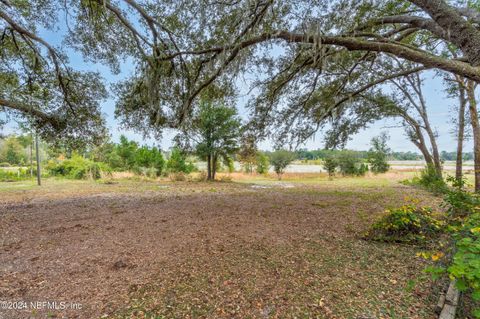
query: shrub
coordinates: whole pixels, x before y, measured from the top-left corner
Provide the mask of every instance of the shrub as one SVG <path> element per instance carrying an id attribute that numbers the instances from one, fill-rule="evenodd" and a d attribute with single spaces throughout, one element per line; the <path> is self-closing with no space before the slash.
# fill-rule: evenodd
<path id="1" fill-rule="evenodd" d="M 216 171 L 217 172 L 226 172 L 231 173 L 235 171 L 234 162 L 234 160 L 230 157 L 225 156 L 223 159 L 223 161 L 217 161 L 216 166 L 217 164 Z"/>
<path id="2" fill-rule="evenodd" d="M 474 300 L 480 300 L 480 227 L 470 228 L 472 235 L 461 239 L 456 242 L 456 246 L 457 250 L 453 258 L 453 261 L 450 267 L 448 267 L 448 272 L 450 276 L 456 279 L 457 288 L 461 291 L 465 291 L 469 289 L 471 292 Z M 476 318 L 480 318 L 480 309 L 477 309 L 474 313 Z"/>
<path id="3" fill-rule="evenodd" d="M 459 181 L 453 177 L 447 177 L 447 181 L 452 182 L 452 188 L 447 190 L 444 197 L 444 206 L 446 207 L 447 211 L 452 218 L 464 218 L 473 213 L 479 212 L 480 208 L 480 194 L 467 192 L 464 188 L 466 184 L 465 178 Z"/>
<path id="4" fill-rule="evenodd" d="M 479 301 L 480 299 L 480 217 L 480 213 L 473 213 L 466 218 L 461 220 L 458 224 L 459 227 L 451 227 L 455 241 L 455 251 L 451 263 L 446 270 L 450 278 L 455 279 L 457 288 L 463 292 L 469 292 L 474 300 Z M 480 309 L 478 308 L 473 310 L 473 314 L 475 318 L 480 318 Z M 446 269 L 438 268 L 433 268 L 428 271 L 434 271 L 439 272 Z"/>
<path id="5" fill-rule="evenodd" d="M 324 159 L 323 164 L 323 168 L 327 171 L 330 178 L 332 178 L 335 174 L 336 169 L 338 165 L 338 161 L 335 157 L 331 156 L 328 156 Z"/>
<path id="6" fill-rule="evenodd" d="M 229 157 L 228 157 L 224 160 L 225 162 L 225 167 L 226 165 L 229 173 L 233 173 L 235 171 L 235 167 L 233 158 Z"/>
<path id="7" fill-rule="evenodd" d="M 433 277 L 437 277 L 443 273 L 447 272 L 450 278 L 456 280 L 457 287 L 460 291 L 469 292 L 474 300 L 480 301 L 480 195 L 478 194 L 469 192 L 464 189 L 465 181 L 460 179 L 460 181 L 450 178 L 449 180 L 453 182 L 453 188 L 446 190 L 446 194 L 444 198 L 444 202 L 450 217 L 450 223 L 448 230 L 451 232 L 455 247 L 453 257 L 449 266 L 445 267 L 428 267 L 427 272 L 431 273 Z M 480 319 L 480 309 L 478 308 L 473 310 L 473 316 Z"/>
<path id="8" fill-rule="evenodd" d="M 389 137 L 384 132 L 380 136 L 372 138 L 371 143 L 371 147 L 368 153 L 368 158 L 367 160 L 370 165 L 371 170 L 374 174 L 383 173 L 387 172 L 389 169 L 389 165 L 387 160 L 390 150 L 387 145 L 387 141 Z"/>
<path id="9" fill-rule="evenodd" d="M 0 167 L 11 167 L 11 164 L 7 162 L 2 162 L 1 164 L 0 162 Z"/>
<path id="10" fill-rule="evenodd" d="M 436 194 L 441 194 L 447 192 L 448 188 L 445 182 L 442 177 L 438 174 L 433 165 L 428 164 L 425 169 L 421 171 L 420 177 L 418 180 L 418 184 L 423 187 Z"/>
<path id="11" fill-rule="evenodd" d="M 99 179 L 106 175 L 111 175 L 111 169 L 107 164 L 99 162 L 94 162 L 83 157 L 75 154 L 72 158 L 61 161 L 49 161 L 45 167 L 49 174 L 55 176 L 63 176 L 68 178 L 79 179 L 84 179 L 88 178 L 95 179 Z"/>
<path id="12" fill-rule="evenodd" d="M 185 155 L 178 147 L 174 147 L 171 152 L 170 157 L 168 161 L 166 166 L 169 173 L 183 173 L 188 174 L 194 171 L 195 169 L 193 163 L 186 163 L 186 159 Z"/>
<path id="13" fill-rule="evenodd" d="M 352 176 L 363 176 L 368 170 L 368 166 L 361 162 L 361 160 L 355 152 L 344 150 L 339 154 L 338 159 L 338 166 L 341 173 L 345 176 L 347 175 Z"/>
<path id="14" fill-rule="evenodd" d="M 265 153 L 261 152 L 259 152 L 257 153 L 256 162 L 256 170 L 258 174 L 267 174 L 269 170 L 270 166 L 269 158 L 268 157 Z"/>
<path id="15" fill-rule="evenodd" d="M 155 147 L 151 148 L 144 146 L 137 149 L 134 156 L 134 170 L 140 168 L 141 173 L 150 177 L 155 177 L 161 175 L 163 171 L 165 163 L 162 153 Z"/>
<path id="16" fill-rule="evenodd" d="M 443 228 L 443 222 L 434 217 L 431 208 L 427 207 L 420 207 L 410 204 L 391 210 L 386 210 L 387 214 L 374 224 L 365 236 L 368 239 L 380 241 L 416 244 L 421 244 L 425 243 L 439 233 Z"/>
<path id="17" fill-rule="evenodd" d="M 278 150 L 270 154 L 270 162 L 272 165 L 279 179 L 280 179 L 286 168 L 295 158 L 295 154 L 292 152 L 285 150 Z"/>
<path id="18" fill-rule="evenodd" d="M 367 164 L 363 163 L 361 163 L 357 169 L 357 171 L 355 175 L 358 176 L 365 176 L 365 175 L 368 171 L 369 169 Z"/>
<path id="19" fill-rule="evenodd" d="M 420 177 L 415 177 L 410 180 L 406 180 L 402 181 L 403 184 L 408 185 L 418 186 L 423 188 L 437 195 L 444 194 L 448 192 L 448 186 L 441 176 L 439 176 L 435 169 L 432 165 L 427 165 L 420 173 Z"/>
<path id="20" fill-rule="evenodd" d="M 25 169 L 21 168 L 17 170 L 4 170 L 0 169 L 0 181 L 3 182 L 8 182 L 19 181 L 24 180 L 32 178 L 31 177 L 29 169 Z M 37 173 L 35 169 L 34 174 Z"/>

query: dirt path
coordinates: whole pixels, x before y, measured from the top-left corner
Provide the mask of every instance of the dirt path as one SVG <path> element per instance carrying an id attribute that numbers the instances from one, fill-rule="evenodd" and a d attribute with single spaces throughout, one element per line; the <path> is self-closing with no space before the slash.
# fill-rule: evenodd
<path id="1" fill-rule="evenodd" d="M 372 219 L 393 202 L 401 202 L 405 195 L 413 196 L 414 192 L 408 188 L 333 191 L 316 187 L 297 187 L 289 189 L 253 189 L 247 185 L 212 189 L 207 188 L 181 196 L 173 191 L 154 191 L 144 194 L 91 194 L 72 199 L 65 198 L 11 203 L 0 209 L 0 301 L 51 301 L 80 304 L 82 309 L 34 310 L 30 305 L 23 311 L 0 309 L 0 318 L 42 317 L 49 315 L 72 318 L 97 318 L 103 316 L 142 318 L 149 313 L 171 318 L 192 317 L 283 317 L 302 314 L 332 318 L 346 318 L 351 315 L 379 316 L 393 311 L 411 318 L 430 318 L 429 283 L 421 282 L 409 291 L 407 285 L 421 277 L 422 264 L 414 257 L 415 251 L 410 247 L 389 247 L 365 242 L 358 237 Z"/>

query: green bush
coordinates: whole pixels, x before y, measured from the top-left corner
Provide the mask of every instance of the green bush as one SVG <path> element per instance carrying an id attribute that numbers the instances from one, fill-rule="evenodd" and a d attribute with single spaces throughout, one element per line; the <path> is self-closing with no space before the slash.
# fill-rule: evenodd
<path id="1" fill-rule="evenodd" d="M 83 157 L 75 154 L 72 158 L 61 161 L 49 161 L 45 167 L 49 174 L 55 176 L 63 176 L 68 178 L 79 179 L 84 179 L 89 178 L 94 179 L 98 179 L 102 178 L 102 175 L 107 175 L 111 174 L 111 169 L 107 164 L 99 162 L 94 162 Z"/>
<path id="2" fill-rule="evenodd" d="M 155 147 L 151 148 L 144 146 L 137 149 L 134 158 L 134 171 L 139 171 L 135 168 L 143 168 L 141 170 L 143 175 L 150 175 L 150 177 L 154 177 L 161 175 L 164 169 L 165 162 L 162 153 Z M 155 176 L 154 175 L 151 173 L 155 172 Z M 147 174 L 144 173 L 148 170 Z"/>
<path id="3" fill-rule="evenodd" d="M 427 165 L 420 173 L 420 177 L 415 177 L 410 180 L 406 180 L 402 181 L 403 184 L 408 185 L 418 186 L 423 188 L 437 195 L 444 194 L 448 192 L 448 186 L 441 176 L 439 176 L 435 169 L 432 165 Z"/>
<path id="4" fill-rule="evenodd" d="M 368 239 L 379 241 L 404 243 L 415 244 L 423 244 L 435 237 L 443 228 L 443 222 L 435 218 L 430 207 L 420 207 L 410 204 L 391 210 L 386 211 L 387 214 L 374 224 L 372 225 L 371 229 L 367 232 L 365 237 Z"/>
<path id="5" fill-rule="evenodd" d="M 372 146 L 368 152 L 367 157 L 368 155 L 367 161 L 370 165 L 370 169 L 374 174 L 383 173 L 387 172 L 390 167 L 387 160 L 389 154 L 391 150 L 388 148 L 387 143 L 389 137 L 384 132 L 380 136 L 372 138 L 371 142 L 371 146 Z"/>
<path id="6" fill-rule="evenodd" d="M 286 168 L 295 158 L 295 154 L 294 153 L 287 150 L 276 150 L 270 154 L 270 162 L 272 165 L 278 177 L 278 179 L 280 179 Z"/>
<path id="7" fill-rule="evenodd" d="M 338 160 L 333 156 L 326 156 L 323 162 L 323 167 L 327 172 L 330 178 L 332 178 L 335 174 L 335 172 L 339 163 L 338 164 Z"/>
<path id="8" fill-rule="evenodd" d="M 337 159 L 338 161 L 338 166 L 341 173 L 345 176 L 364 176 L 368 170 L 368 166 L 363 163 L 356 153 L 352 151 L 344 150 L 339 154 Z"/>
<path id="9" fill-rule="evenodd" d="M 235 167 L 233 158 L 231 157 L 226 157 L 228 158 L 224 159 L 224 163 L 227 168 L 229 173 L 233 173 L 235 171 Z"/>
<path id="10" fill-rule="evenodd" d="M 451 263 L 447 268 L 447 272 L 451 279 L 455 279 L 457 288 L 463 292 L 468 292 L 475 301 L 480 301 L 480 213 L 473 212 L 465 218 L 459 220 L 457 218 L 450 228 L 453 232 L 453 237 L 455 240 L 455 251 Z M 480 318 L 480 309 L 478 308 L 473 311 L 474 318 Z M 478 206 L 474 211 L 478 211 Z"/>
<path id="11" fill-rule="evenodd" d="M 369 170 L 368 165 L 364 163 L 361 163 L 357 169 L 356 176 L 365 176 L 365 175 Z"/>
<path id="12" fill-rule="evenodd" d="M 457 250 L 453 258 L 452 264 L 448 268 L 448 272 L 450 276 L 456 279 L 457 288 L 461 291 L 470 291 L 473 299 L 479 302 L 480 298 L 480 227 L 470 228 L 471 233 L 468 237 L 464 237 L 456 242 L 456 246 Z M 478 309 L 474 312 L 475 318 L 480 318 L 480 309 Z"/>
<path id="13" fill-rule="evenodd" d="M 0 167 L 11 167 L 11 164 L 7 162 L 2 162 L 1 164 L 0 162 Z"/>
<path id="14" fill-rule="evenodd" d="M 192 162 L 188 163 L 186 161 L 186 157 L 184 153 L 177 147 L 174 147 L 171 152 L 170 157 L 167 162 L 166 166 L 169 173 L 183 173 L 188 174 L 194 171 L 195 167 Z"/>
<path id="15" fill-rule="evenodd" d="M 473 213 L 480 211 L 480 194 L 467 192 L 464 188 L 466 184 L 466 180 L 463 179 L 459 181 L 452 177 L 447 177 L 447 181 L 452 183 L 453 188 L 447 189 L 444 198 L 444 205 L 451 218 L 464 218 Z"/>
<path id="16" fill-rule="evenodd" d="M 31 177 L 29 169 L 20 168 L 17 170 L 4 170 L 0 169 L 0 181 L 3 182 L 10 182 L 31 179 Z M 37 173 L 35 169 L 34 174 Z"/>
<path id="17" fill-rule="evenodd" d="M 452 182 L 452 188 L 446 188 L 446 194 L 444 198 L 444 207 L 446 207 L 450 218 L 448 228 L 451 234 L 453 241 L 453 256 L 448 266 L 430 266 L 425 270 L 433 275 L 432 277 L 437 278 L 446 272 L 451 279 L 455 279 L 457 287 L 460 291 L 468 292 L 474 300 L 480 301 L 480 195 L 466 191 L 464 179 L 459 181 L 453 178 L 446 179 Z M 480 309 L 473 309 L 473 316 L 480 319 Z"/>
<path id="18" fill-rule="evenodd" d="M 268 157 L 265 153 L 261 152 L 257 152 L 256 161 L 256 170 L 258 174 L 267 174 L 269 170 L 270 166 L 269 158 Z"/>
<path id="19" fill-rule="evenodd" d="M 433 165 L 427 165 L 424 170 L 421 171 L 420 177 L 418 180 L 418 184 L 422 186 L 430 191 L 434 193 L 439 194 L 445 193 L 448 189 L 446 184 L 442 177 L 438 174 Z"/>

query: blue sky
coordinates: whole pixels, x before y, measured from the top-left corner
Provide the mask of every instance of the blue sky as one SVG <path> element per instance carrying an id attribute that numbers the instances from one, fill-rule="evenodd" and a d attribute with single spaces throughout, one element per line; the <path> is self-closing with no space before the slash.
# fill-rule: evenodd
<path id="1" fill-rule="evenodd" d="M 456 147 L 456 142 L 451 132 L 453 128 L 452 120 L 456 115 L 454 107 L 458 100 L 447 98 L 442 86 L 442 80 L 435 77 L 433 72 L 425 72 L 424 92 L 429 110 L 431 122 L 438 133 L 438 143 L 440 150 L 454 151 Z M 369 148 L 370 139 L 384 131 L 390 135 L 389 146 L 396 151 L 413 151 L 418 152 L 415 146 L 406 138 L 402 128 L 395 127 L 399 121 L 390 119 L 379 121 L 354 136 L 347 144 L 347 148 L 358 150 L 365 150 Z M 115 99 L 112 95 L 110 98 L 102 103 L 101 107 L 107 121 L 107 125 L 112 136 L 112 140 L 116 142 L 122 134 L 143 144 L 160 146 L 164 150 L 172 146 L 172 139 L 176 132 L 167 131 L 161 140 L 144 139 L 141 135 L 121 128 L 118 122 L 114 117 Z M 129 76 L 135 71 L 131 61 L 125 61 L 122 65 L 120 74 L 112 74 L 109 68 L 100 64 L 85 62 L 80 54 L 72 50 L 68 50 L 71 66 L 79 70 L 98 71 L 106 81 L 108 88 L 112 84 Z M 305 147 L 311 149 L 323 148 L 322 132 L 318 132 L 312 139 L 305 142 Z M 61 32 L 42 31 L 41 35 L 48 41 L 58 45 L 62 38 Z M 239 102 L 239 114 L 245 114 L 244 104 L 247 98 L 243 97 Z M 15 132 L 15 124 L 9 123 L 4 129 L 4 133 L 10 133 Z M 272 143 L 267 140 L 258 145 L 263 149 L 271 149 Z M 472 141 L 466 141 L 465 151 L 469 152 L 472 148 Z"/>

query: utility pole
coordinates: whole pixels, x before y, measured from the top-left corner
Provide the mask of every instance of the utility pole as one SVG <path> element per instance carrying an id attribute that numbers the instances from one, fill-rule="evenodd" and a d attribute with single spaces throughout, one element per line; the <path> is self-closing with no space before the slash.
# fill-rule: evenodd
<path id="1" fill-rule="evenodd" d="M 33 138 L 33 134 L 31 130 L 30 135 L 30 141 L 29 145 L 30 151 L 30 178 L 33 178 L 33 145 L 34 143 Z"/>
<path id="2" fill-rule="evenodd" d="M 41 186 L 41 170 L 40 163 L 39 146 L 38 137 L 38 133 L 35 134 L 36 153 L 37 171 L 37 182 L 38 186 Z"/>

